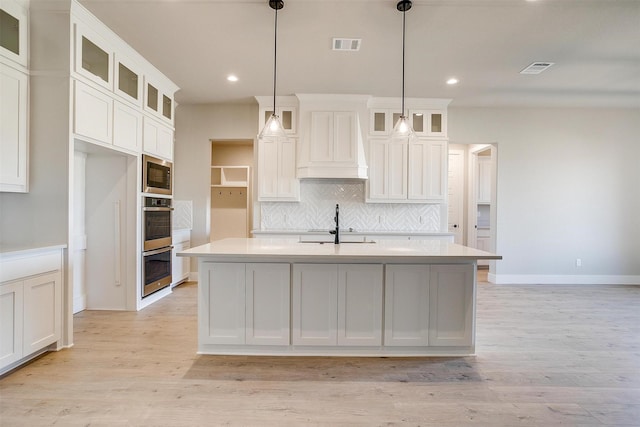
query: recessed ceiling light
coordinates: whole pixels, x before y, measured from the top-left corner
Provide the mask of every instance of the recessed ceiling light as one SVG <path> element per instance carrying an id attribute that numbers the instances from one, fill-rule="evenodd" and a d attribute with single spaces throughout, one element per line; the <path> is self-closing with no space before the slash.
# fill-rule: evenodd
<path id="1" fill-rule="evenodd" d="M 239 80 L 237 76 L 233 75 L 229 75 L 228 77 L 227 75 L 227 80 L 230 82 L 237 82 Z"/>
<path id="2" fill-rule="evenodd" d="M 454 85 L 458 83 L 460 81 L 456 78 L 450 78 L 445 82 L 449 85 Z"/>

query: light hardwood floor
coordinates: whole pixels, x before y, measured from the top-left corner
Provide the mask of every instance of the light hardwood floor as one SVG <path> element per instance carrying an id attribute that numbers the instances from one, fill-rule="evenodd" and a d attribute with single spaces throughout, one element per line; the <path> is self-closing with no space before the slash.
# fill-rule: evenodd
<path id="1" fill-rule="evenodd" d="M 196 285 L 190 282 L 175 289 L 172 295 L 138 313 L 86 311 L 75 316 L 75 347 L 45 356 L 0 380 L 0 426 L 203 426 L 222 425 L 291 426 L 390 425 L 433 426 L 558 426 L 640 425 L 640 286 L 514 286 L 482 284 L 478 288 L 477 356 L 457 358 L 331 358 L 221 357 L 196 355 Z"/>

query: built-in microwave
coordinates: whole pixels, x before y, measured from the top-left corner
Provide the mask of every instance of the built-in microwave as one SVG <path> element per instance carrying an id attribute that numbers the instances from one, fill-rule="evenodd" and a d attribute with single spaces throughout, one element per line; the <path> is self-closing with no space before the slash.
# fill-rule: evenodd
<path id="1" fill-rule="evenodd" d="M 172 163 L 168 161 L 160 159 L 147 155 L 143 155 L 142 158 L 143 165 L 142 174 L 143 179 L 142 184 L 142 192 L 147 193 L 167 195 L 172 195 Z"/>

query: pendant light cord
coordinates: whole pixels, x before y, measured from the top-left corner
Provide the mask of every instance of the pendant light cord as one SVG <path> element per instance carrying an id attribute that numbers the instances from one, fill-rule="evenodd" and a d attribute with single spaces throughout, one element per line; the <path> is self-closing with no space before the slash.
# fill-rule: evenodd
<path id="1" fill-rule="evenodd" d="M 405 24 L 406 8 L 403 7 L 403 23 L 402 46 L 402 109 L 401 116 L 405 116 Z"/>
<path id="2" fill-rule="evenodd" d="M 277 18 L 278 8 L 276 4 L 275 10 L 275 14 L 274 37 L 274 71 L 273 94 L 273 115 L 276 115 L 275 104 L 276 106 L 276 84 L 277 62 Z"/>

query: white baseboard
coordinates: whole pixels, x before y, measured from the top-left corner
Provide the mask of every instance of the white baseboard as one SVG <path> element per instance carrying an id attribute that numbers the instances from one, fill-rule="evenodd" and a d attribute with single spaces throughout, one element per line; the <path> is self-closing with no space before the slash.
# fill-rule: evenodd
<path id="1" fill-rule="evenodd" d="M 620 285 L 640 285 L 640 275 L 525 275 L 495 274 L 489 273 L 487 279 L 490 283 L 499 284 L 546 284 L 569 285 L 601 285 L 605 284 Z"/>

